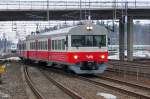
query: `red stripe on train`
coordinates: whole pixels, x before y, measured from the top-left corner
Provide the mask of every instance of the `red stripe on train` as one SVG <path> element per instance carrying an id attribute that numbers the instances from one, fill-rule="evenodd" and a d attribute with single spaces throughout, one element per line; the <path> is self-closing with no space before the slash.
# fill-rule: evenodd
<path id="1" fill-rule="evenodd" d="M 23 57 L 27 58 L 27 57 L 31 59 L 43 60 L 48 61 L 58 61 L 62 62 L 75 63 L 83 61 L 95 61 L 99 63 L 103 62 L 107 62 L 108 60 L 108 52 L 56 52 L 40 51 L 25 51 L 21 53 Z"/>

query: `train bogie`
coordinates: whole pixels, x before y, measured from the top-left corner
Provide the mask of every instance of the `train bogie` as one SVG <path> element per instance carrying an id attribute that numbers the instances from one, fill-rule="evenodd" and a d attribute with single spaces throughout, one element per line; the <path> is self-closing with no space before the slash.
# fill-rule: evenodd
<path id="1" fill-rule="evenodd" d="M 91 62 L 85 62 L 84 65 L 73 65 L 69 66 L 70 70 L 71 70 L 78 74 L 98 74 L 102 73 L 106 70 L 107 66 L 106 64 L 102 63 L 103 64 L 98 64 L 93 62 L 91 66 Z"/>

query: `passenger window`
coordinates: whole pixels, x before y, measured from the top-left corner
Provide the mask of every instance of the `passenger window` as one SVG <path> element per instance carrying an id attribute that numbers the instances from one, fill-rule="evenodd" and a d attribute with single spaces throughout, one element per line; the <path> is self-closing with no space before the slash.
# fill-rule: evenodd
<path id="1" fill-rule="evenodd" d="M 58 41 L 54 40 L 54 46 L 55 44 L 54 50 L 57 50 L 57 42 Z"/>
<path id="2" fill-rule="evenodd" d="M 35 42 L 33 42 L 33 49 L 35 49 Z"/>
<path id="3" fill-rule="evenodd" d="M 52 46 L 53 51 L 54 49 L 54 40 L 52 40 L 52 45 L 51 43 Z"/>
<path id="4" fill-rule="evenodd" d="M 66 41 L 65 42 L 67 48 L 68 46 L 68 36 L 66 36 Z"/>
<path id="5" fill-rule="evenodd" d="M 58 40 L 56 40 L 56 50 L 58 50 Z"/>
<path id="6" fill-rule="evenodd" d="M 58 50 L 61 50 L 61 40 L 58 40 Z"/>
<path id="7" fill-rule="evenodd" d="M 38 47 L 39 45 L 39 51 L 40 49 L 40 41 L 39 43 Z"/>
<path id="8" fill-rule="evenodd" d="M 46 49 L 43 47 L 45 47 L 45 43 L 46 42 L 42 41 L 42 50 Z"/>
<path id="9" fill-rule="evenodd" d="M 49 49 L 48 48 L 48 45 L 46 40 L 45 42 L 45 50 Z"/>
<path id="10" fill-rule="evenodd" d="M 65 50 L 65 39 L 62 39 L 62 49 Z"/>

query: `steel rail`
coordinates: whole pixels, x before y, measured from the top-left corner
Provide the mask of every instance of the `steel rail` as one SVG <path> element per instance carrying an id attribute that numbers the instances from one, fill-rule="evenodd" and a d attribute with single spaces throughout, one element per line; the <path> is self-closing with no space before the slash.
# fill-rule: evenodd
<path id="1" fill-rule="evenodd" d="M 74 99 L 86 99 L 75 92 L 66 87 L 52 78 L 46 74 L 43 70 L 40 69 L 41 73 L 51 82 L 58 87 L 63 91 L 73 98 Z"/>
<path id="2" fill-rule="evenodd" d="M 34 85 L 29 75 L 28 71 L 27 66 L 24 66 L 24 73 L 26 81 L 29 86 L 35 95 L 37 99 L 45 99 L 44 95 L 43 97 L 42 95 Z"/>
<path id="3" fill-rule="evenodd" d="M 133 73 L 137 73 L 142 75 L 146 75 L 144 74 L 149 75 L 150 75 L 150 65 L 146 64 L 133 63 L 129 62 L 124 62 L 120 61 L 122 62 L 116 61 L 112 62 L 108 62 L 108 66 L 111 66 L 107 68 L 109 69 L 107 70 L 114 70 L 125 71 Z"/>
<path id="4" fill-rule="evenodd" d="M 135 76 L 138 81 L 139 77 L 150 78 L 150 74 L 148 73 L 144 73 L 135 71 L 131 71 L 130 69 L 130 71 L 121 69 L 117 69 L 107 68 L 107 70 L 105 71 L 110 72 L 114 72 L 122 74 L 121 73 L 124 75 L 130 75 Z"/>
<path id="5" fill-rule="evenodd" d="M 150 93 L 150 86 L 147 86 L 135 83 L 131 82 L 129 82 L 117 79 L 104 76 L 96 75 L 97 78 L 98 76 L 98 78 L 111 81 L 122 84 L 133 87 L 141 89 L 148 90 Z"/>
<path id="6" fill-rule="evenodd" d="M 113 64 L 117 64 L 130 65 L 137 67 L 141 67 L 142 64 L 142 67 L 150 67 L 150 64 L 146 64 L 134 62 L 122 61 L 108 61 L 108 63 Z"/>
<path id="7" fill-rule="evenodd" d="M 70 74 L 70 76 L 72 76 L 82 80 L 87 81 L 90 83 L 94 84 L 98 86 L 101 86 L 109 88 L 113 90 L 116 90 L 126 94 L 130 94 L 131 96 L 138 97 L 141 99 L 144 99 L 142 98 L 146 99 L 150 99 L 150 95 L 146 95 L 136 92 L 132 90 L 127 90 L 120 87 L 114 86 L 111 85 L 104 82 L 101 82 L 95 81 L 91 79 L 81 76 Z M 63 74 L 68 76 L 68 73 L 66 73 L 60 70 L 52 69 L 50 70 L 53 71 L 57 73 Z"/>
<path id="8" fill-rule="evenodd" d="M 110 89 L 120 91 L 120 92 L 130 94 L 131 96 L 138 97 L 141 99 L 144 99 L 142 98 L 146 99 L 150 99 L 150 95 L 145 95 L 141 93 L 139 93 L 133 90 L 131 91 L 132 90 L 127 90 L 122 88 L 118 86 L 119 87 L 111 85 L 104 82 L 100 82 L 89 79 L 90 78 L 82 77 L 81 76 L 77 78 L 80 78 L 78 79 L 84 80 L 99 86 L 102 86 L 110 88 Z"/>

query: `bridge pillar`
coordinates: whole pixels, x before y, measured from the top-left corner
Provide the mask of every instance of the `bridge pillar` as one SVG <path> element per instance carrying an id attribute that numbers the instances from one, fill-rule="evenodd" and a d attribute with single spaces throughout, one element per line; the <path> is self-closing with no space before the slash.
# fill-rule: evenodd
<path id="1" fill-rule="evenodd" d="M 129 61 L 133 61 L 133 18 L 132 17 L 128 17 L 127 21 L 128 19 L 127 24 L 127 60 Z"/>
<path id="2" fill-rule="evenodd" d="M 124 44 L 125 40 L 124 42 L 125 38 L 125 32 L 124 34 L 125 26 L 125 17 L 121 17 L 123 18 L 120 18 L 119 23 L 119 58 L 120 60 L 124 60 L 125 54 L 124 56 L 124 52 L 125 46 L 124 47 L 125 43 Z"/>

